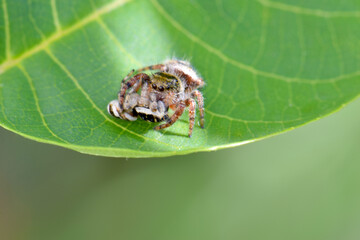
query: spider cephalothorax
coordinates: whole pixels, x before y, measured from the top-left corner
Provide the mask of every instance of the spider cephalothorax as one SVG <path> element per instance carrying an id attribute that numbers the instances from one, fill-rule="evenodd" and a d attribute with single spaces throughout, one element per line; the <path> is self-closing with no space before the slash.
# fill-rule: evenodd
<path id="1" fill-rule="evenodd" d="M 108 112 L 112 115 L 119 118 L 131 121 L 135 121 L 138 116 L 144 120 L 152 122 L 159 122 L 166 121 L 166 123 L 157 126 L 153 129 L 159 130 L 170 126 L 177 121 L 179 117 L 183 114 L 185 108 L 189 106 L 189 137 L 191 137 L 195 120 L 196 98 L 200 112 L 200 126 L 204 128 L 204 110 L 203 97 L 201 93 L 198 89 L 204 85 L 204 82 L 198 75 L 188 62 L 176 60 L 170 60 L 162 64 L 153 65 L 136 70 L 137 74 L 133 76 L 135 70 L 132 70 L 122 81 L 121 88 L 118 94 L 118 99 L 110 102 L 108 106 Z M 158 70 L 154 74 L 148 75 L 142 72 L 149 70 Z M 171 117 L 167 116 L 169 107 L 175 111 Z"/>

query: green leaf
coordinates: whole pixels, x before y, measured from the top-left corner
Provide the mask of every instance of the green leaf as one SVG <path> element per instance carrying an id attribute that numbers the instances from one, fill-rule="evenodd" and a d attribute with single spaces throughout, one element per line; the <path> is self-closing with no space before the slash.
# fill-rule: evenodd
<path id="1" fill-rule="evenodd" d="M 275 1 L 265 0 L 230 1 L 180 0 L 81 0 L 18 1 L 2 0 L 0 12 L 0 123 L 3 127 L 29 138 L 66 147 L 85 153 L 110 156 L 163 156 L 213 150 L 243 144 L 294 128 L 333 112 L 359 95 L 360 91 L 360 3 L 348 0 L 342 1 L 330 0 L 324 5 L 319 1 L 303 2 L 279 0 Z M 202 130 L 197 124 L 191 139 L 187 138 L 188 118 L 187 113 L 173 126 L 161 132 L 152 130 L 155 125 L 143 121 L 129 122 L 113 118 L 105 111 L 109 101 L 115 99 L 122 78 L 132 69 L 160 62 L 169 57 L 185 58 L 190 60 L 207 83 L 204 89 L 206 116 L 206 127 Z"/>

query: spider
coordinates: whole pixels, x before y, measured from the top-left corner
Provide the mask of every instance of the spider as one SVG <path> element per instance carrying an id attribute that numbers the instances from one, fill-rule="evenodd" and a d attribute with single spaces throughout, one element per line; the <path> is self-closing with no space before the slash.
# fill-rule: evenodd
<path id="1" fill-rule="evenodd" d="M 189 129 L 188 136 L 191 137 L 195 120 L 196 98 L 200 114 L 200 126 L 204 129 L 204 102 L 202 93 L 197 89 L 204 86 L 204 82 L 192 67 L 189 62 L 178 60 L 168 60 L 162 64 L 158 64 L 149 66 L 136 70 L 137 74 L 134 75 L 135 71 L 134 68 L 122 81 L 120 90 L 118 94 L 118 99 L 111 101 L 108 105 L 108 111 L 112 116 L 131 121 L 135 121 L 138 116 L 144 120 L 152 122 L 166 122 L 155 127 L 154 130 L 160 130 L 169 127 L 175 123 L 183 113 L 185 108 L 189 106 Z M 158 70 L 150 75 L 142 73 L 149 70 Z M 170 107 L 174 111 L 173 115 L 169 118 L 168 111 Z"/>

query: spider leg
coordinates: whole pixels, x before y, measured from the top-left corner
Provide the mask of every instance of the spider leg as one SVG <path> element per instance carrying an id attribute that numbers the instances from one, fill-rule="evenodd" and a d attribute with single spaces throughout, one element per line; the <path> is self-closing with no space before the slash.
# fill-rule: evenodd
<path id="1" fill-rule="evenodd" d="M 125 112 L 123 113 L 121 112 L 119 107 L 119 103 L 117 99 L 110 102 L 107 107 L 108 113 L 113 116 L 118 118 L 130 121 L 134 121 L 137 120 L 137 117 L 132 115 L 133 114 Z"/>
<path id="2" fill-rule="evenodd" d="M 121 88 L 125 82 L 132 76 L 135 71 L 135 69 L 132 69 L 126 77 L 125 75 L 125 77 L 121 82 Z"/>
<path id="3" fill-rule="evenodd" d="M 203 96 L 200 91 L 196 90 L 193 92 L 193 96 L 196 97 L 198 103 L 198 107 L 200 112 L 200 124 L 201 128 L 204 128 L 204 101 Z"/>
<path id="4" fill-rule="evenodd" d="M 120 108 L 121 116 L 123 111 L 123 106 L 126 93 L 126 91 L 137 83 L 140 85 L 136 87 L 139 89 L 144 80 L 145 81 L 146 81 L 150 79 L 148 75 L 143 73 L 138 73 L 140 74 L 137 74 L 124 84 L 123 85 L 118 94 L 119 108 Z"/>
<path id="5" fill-rule="evenodd" d="M 155 127 L 154 129 L 156 130 L 160 130 L 168 127 L 174 124 L 183 113 L 186 106 L 185 102 L 183 101 L 181 101 L 178 105 L 176 110 L 175 112 L 166 123 Z"/>
<path id="6" fill-rule="evenodd" d="M 163 64 L 155 64 L 157 65 L 152 65 L 141 68 L 136 70 L 137 72 L 141 72 L 149 70 L 165 70 L 166 66 Z"/>
<path id="7" fill-rule="evenodd" d="M 205 83 L 203 79 L 202 78 L 198 78 L 196 79 L 192 79 L 193 84 L 194 84 L 198 87 L 200 88 L 204 86 Z"/>
<path id="8" fill-rule="evenodd" d="M 168 115 L 167 109 L 163 101 L 158 101 L 157 104 L 158 108 L 157 110 L 162 113 L 165 113 L 163 117 L 162 121 L 169 121 L 170 119 Z"/>
<path id="9" fill-rule="evenodd" d="M 178 64 L 183 65 L 189 67 L 191 67 L 190 63 L 188 61 L 173 59 L 166 61 L 165 65 L 166 64 Z"/>
<path id="10" fill-rule="evenodd" d="M 139 91 L 140 87 L 143 85 L 142 82 L 143 81 L 140 81 L 136 82 L 129 90 L 128 88 L 128 92 L 127 94 L 135 93 Z"/>
<path id="11" fill-rule="evenodd" d="M 194 99 L 191 98 L 186 100 L 186 104 L 189 108 L 189 131 L 188 136 L 191 137 L 192 135 L 193 128 L 195 120 L 196 104 Z"/>
<path id="12" fill-rule="evenodd" d="M 138 73 L 149 70 L 163 70 L 165 69 L 165 65 L 163 64 L 155 64 L 157 65 L 152 65 L 137 69 L 138 70 L 133 69 L 129 72 L 127 76 L 125 76 L 125 77 L 121 82 L 121 89 L 125 83 L 126 82 L 129 80 L 134 73 L 134 72 L 138 72 Z"/>
<path id="13" fill-rule="evenodd" d="M 122 88 L 123 89 L 126 82 L 130 79 L 131 80 L 132 78 L 130 77 L 134 74 L 135 70 L 136 69 L 132 69 L 125 78 L 121 81 L 121 85 L 119 93 L 120 92 Z M 132 93 L 133 93 L 135 88 L 135 93 L 139 89 L 141 85 L 141 80 L 139 85 L 139 83 L 135 83 L 133 88 L 132 88 L 127 92 Z M 122 104 L 121 105 L 122 107 Z"/>
<path id="14" fill-rule="evenodd" d="M 149 105 L 150 96 L 152 89 L 152 88 L 148 82 L 144 82 L 143 86 L 142 86 L 140 98 L 139 103 L 138 105 L 142 107 L 148 107 Z"/>

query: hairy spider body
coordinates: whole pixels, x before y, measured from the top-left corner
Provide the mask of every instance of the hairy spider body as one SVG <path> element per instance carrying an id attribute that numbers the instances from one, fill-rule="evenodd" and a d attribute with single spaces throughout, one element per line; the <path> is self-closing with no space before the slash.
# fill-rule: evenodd
<path id="1" fill-rule="evenodd" d="M 137 70 L 138 73 L 133 76 L 135 70 L 132 70 L 122 81 L 121 87 L 118 96 L 118 100 L 111 101 L 108 106 L 108 112 L 112 115 L 119 118 L 131 121 L 135 120 L 139 117 L 144 120 L 152 122 L 159 122 L 166 121 L 166 123 L 157 126 L 153 129 L 159 130 L 170 126 L 177 121 L 187 106 L 189 109 L 189 137 L 191 137 L 195 120 L 196 100 L 198 103 L 198 107 L 200 111 L 200 126 L 204 128 L 204 103 L 202 94 L 198 89 L 204 85 L 204 82 L 187 61 L 170 60 L 162 64 L 148 66 Z M 159 71 L 149 75 L 142 72 L 149 70 L 156 70 Z M 169 108 L 174 110 L 173 116 L 169 117 L 168 113 Z"/>

